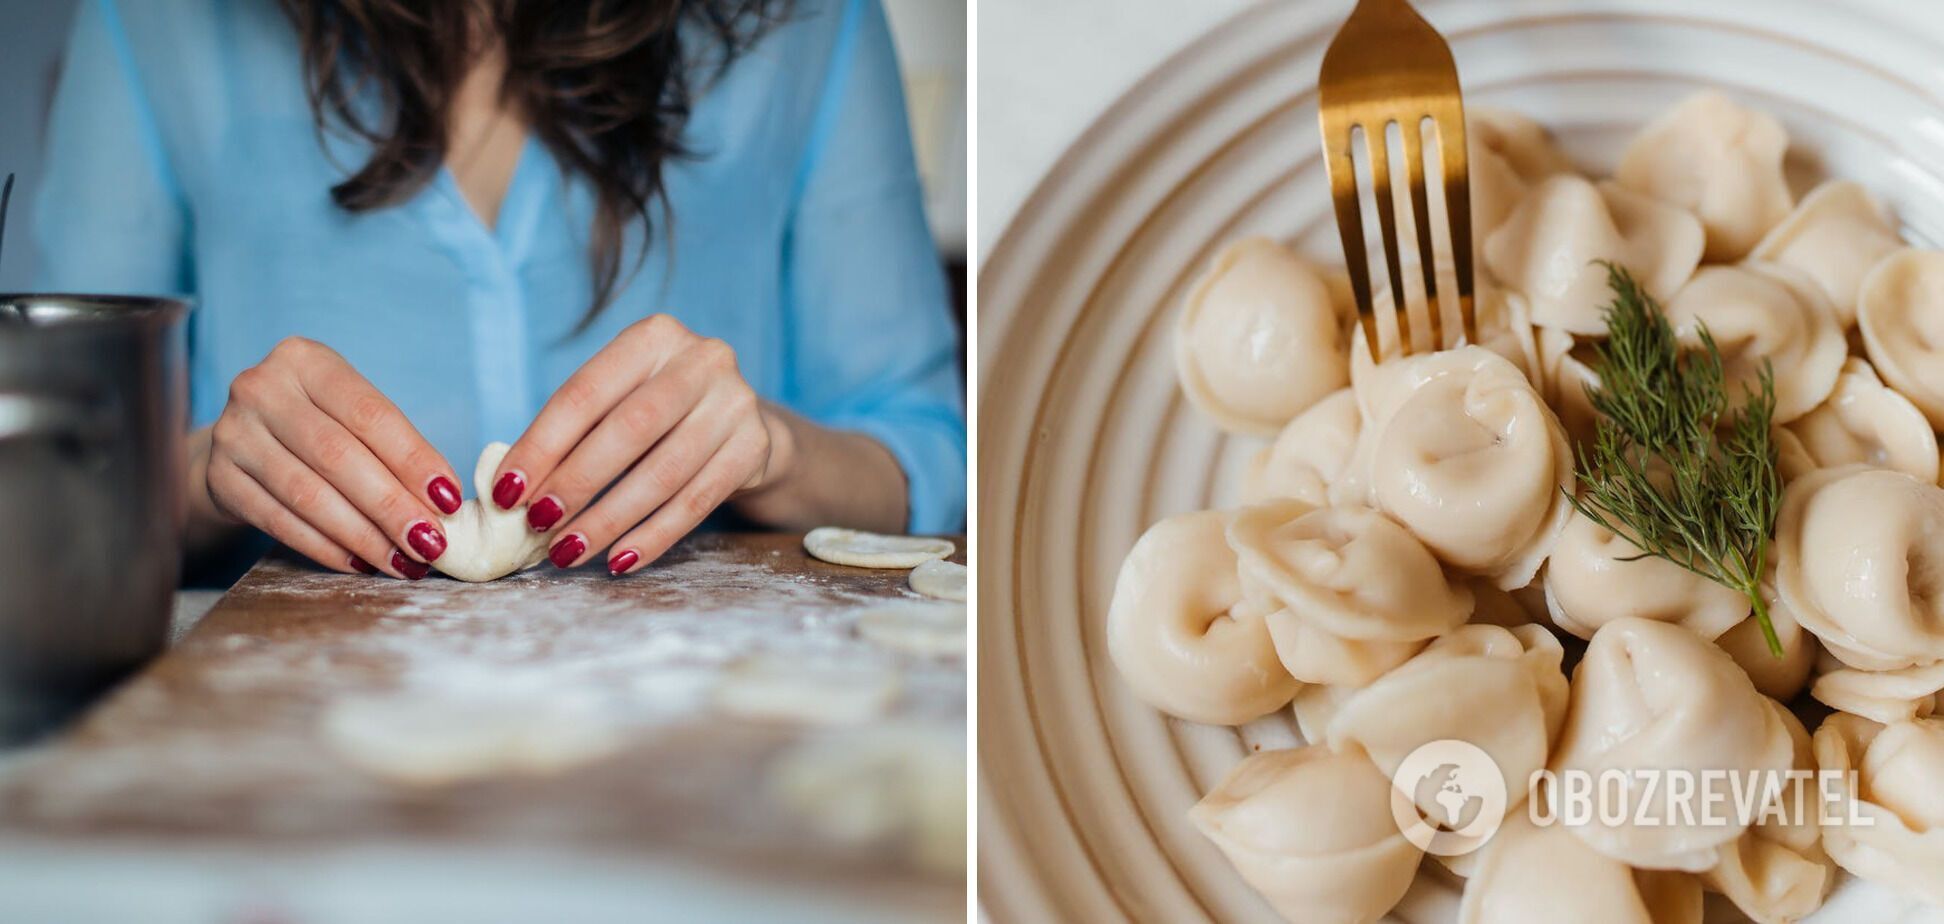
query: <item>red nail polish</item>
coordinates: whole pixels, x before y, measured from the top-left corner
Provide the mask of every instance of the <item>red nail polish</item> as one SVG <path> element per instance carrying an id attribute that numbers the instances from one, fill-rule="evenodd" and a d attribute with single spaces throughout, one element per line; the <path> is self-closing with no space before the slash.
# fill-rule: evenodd
<path id="1" fill-rule="evenodd" d="M 503 509 L 510 509 L 518 502 L 526 487 L 526 483 L 522 475 L 515 471 L 507 471 L 496 483 L 493 490 L 493 501 Z"/>
<path id="2" fill-rule="evenodd" d="M 570 566 L 586 551 L 587 545 L 583 537 L 578 534 L 570 534 L 550 548 L 549 557 L 553 564 L 561 568 L 566 568 Z"/>
<path id="3" fill-rule="evenodd" d="M 376 568 L 357 556 L 352 556 L 349 561 L 350 567 L 360 573 L 368 575 L 375 575 L 379 573 Z"/>
<path id="4" fill-rule="evenodd" d="M 427 562 L 435 560 L 443 553 L 448 543 L 443 534 L 429 523 L 423 520 L 414 522 L 408 530 L 408 541 L 414 550 Z"/>
<path id="5" fill-rule="evenodd" d="M 619 576 L 625 573 L 639 561 L 639 553 L 632 549 L 628 549 L 621 552 L 610 559 L 608 567 L 612 575 Z"/>
<path id="6" fill-rule="evenodd" d="M 395 550 L 392 554 L 391 564 L 394 569 L 414 581 L 424 578 L 430 572 L 430 566 L 410 559 Z"/>
<path id="7" fill-rule="evenodd" d="M 455 513 L 461 506 L 460 492 L 450 479 L 440 476 L 432 480 L 428 486 L 427 491 L 429 497 L 437 509 L 448 515 Z"/>
<path id="8" fill-rule="evenodd" d="M 530 527 L 537 532 L 544 532 L 556 524 L 564 513 L 564 509 L 557 499 L 550 495 L 541 499 L 530 506 L 527 516 Z"/>

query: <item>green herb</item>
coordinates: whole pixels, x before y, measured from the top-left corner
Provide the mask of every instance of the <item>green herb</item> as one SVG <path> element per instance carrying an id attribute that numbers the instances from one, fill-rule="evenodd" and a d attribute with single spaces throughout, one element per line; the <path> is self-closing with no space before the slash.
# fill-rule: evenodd
<path id="1" fill-rule="evenodd" d="M 1606 529 L 1630 538 L 1644 553 L 1634 558 L 1659 557 L 1746 595 L 1773 656 L 1784 654 L 1760 590 L 1781 493 L 1771 432 L 1775 404 L 1773 371 L 1765 360 L 1755 387 L 1742 389 L 1741 403 L 1731 408 L 1720 351 L 1704 324 L 1698 329 L 1699 349 L 1683 349 L 1663 311 L 1624 268 L 1605 262 L 1614 299 L 1604 312 L 1610 336 L 1594 348 L 1599 385 L 1586 388 L 1599 417 L 1594 443 L 1578 452 L 1577 476 L 1584 497 L 1571 497 L 1574 508 Z"/>

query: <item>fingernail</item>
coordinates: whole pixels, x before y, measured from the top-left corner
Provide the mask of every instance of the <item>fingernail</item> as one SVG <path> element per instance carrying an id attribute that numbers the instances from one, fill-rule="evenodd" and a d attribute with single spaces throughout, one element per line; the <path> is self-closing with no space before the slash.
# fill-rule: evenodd
<path id="1" fill-rule="evenodd" d="M 442 554 L 448 543 L 443 534 L 428 522 L 422 520 L 414 522 L 408 530 L 408 541 L 414 550 L 427 562 L 435 560 Z"/>
<path id="2" fill-rule="evenodd" d="M 458 489 L 451 480 L 442 475 L 432 480 L 427 489 L 428 496 L 434 504 L 442 513 L 450 515 L 458 511 L 461 505 L 461 497 Z"/>
<path id="3" fill-rule="evenodd" d="M 376 568 L 357 556 L 352 556 L 349 561 L 350 567 L 356 571 L 368 575 L 375 575 L 379 573 Z"/>
<path id="4" fill-rule="evenodd" d="M 494 502 L 503 509 L 510 509 L 516 504 L 526 488 L 524 477 L 516 471 L 508 471 L 502 475 L 495 485 L 493 492 Z"/>
<path id="5" fill-rule="evenodd" d="M 430 572 L 430 566 L 410 559 L 395 550 L 392 554 L 391 564 L 394 569 L 414 581 L 424 578 Z"/>
<path id="6" fill-rule="evenodd" d="M 632 549 L 627 549 L 612 557 L 609 562 L 608 566 L 612 575 L 619 576 L 625 573 L 639 561 L 639 553 Z"/>
<path id="7" fill-rule="evenodd" d="M 549 495 L 531 505 L 527 514 L 529 525 L 535 532 L 544 532 L 557 523 L 565 510 L 557 499 Z"/>
<path id="8" fill-rule="evenodd" d="M 568 568 L 585 552 L 587 545 L 583 537 L 578 534 L 570 534 L 550 548 L 549 557 L 553 564 L 561 568 Z"/>

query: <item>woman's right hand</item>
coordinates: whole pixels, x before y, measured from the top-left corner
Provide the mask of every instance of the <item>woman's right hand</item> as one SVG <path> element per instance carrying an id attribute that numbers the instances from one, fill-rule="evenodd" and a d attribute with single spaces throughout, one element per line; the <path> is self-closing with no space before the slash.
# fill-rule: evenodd
<path id="1" fill-rule="evenodd" d="M 318 342 L 293 337 L 283 341 L 259 364 L 239 374 L 231 384 L 228 403 L 208 434 L 206 460 L 195 460 L 211 508 L 218 515 L 252 525 L 326 567 L 345 572 L 384 573 L 415 580 L 426 575 L 447 544 L 437 515 L 456 511 L 461 504 L 458 479 L 448 464 L 393 404 L 334 351 Z"/>

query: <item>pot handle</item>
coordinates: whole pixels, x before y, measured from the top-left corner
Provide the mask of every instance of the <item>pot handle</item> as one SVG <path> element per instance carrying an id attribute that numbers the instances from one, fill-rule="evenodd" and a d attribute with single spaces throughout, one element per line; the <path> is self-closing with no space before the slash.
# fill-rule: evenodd
<path id="1" fill-rule="evenodd" d="M 25 394 L 0 392 L 0 444 L 19 439 L 56 437 L 63 436 L 90 441 L 102 434 L 102 421 L 99 413 L 88 403 L 73 400 Z"/>

